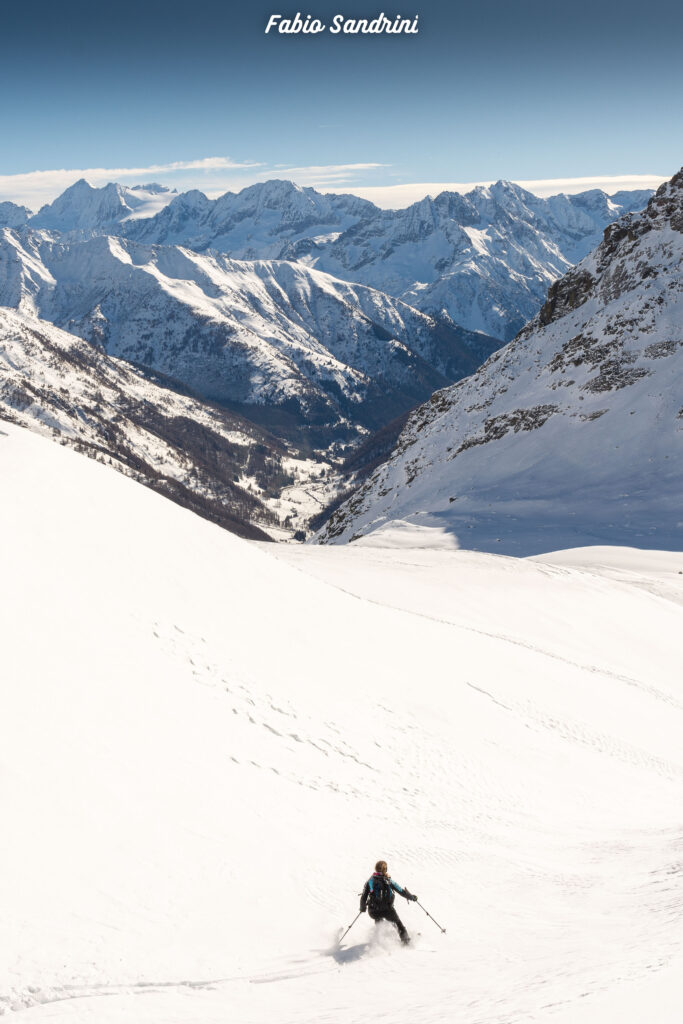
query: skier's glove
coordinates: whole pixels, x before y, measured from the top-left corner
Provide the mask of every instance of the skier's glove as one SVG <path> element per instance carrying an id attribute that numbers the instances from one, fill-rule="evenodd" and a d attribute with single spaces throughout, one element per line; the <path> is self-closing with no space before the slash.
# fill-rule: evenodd
<path id="1" fill-rule="evenodd" d="M 410 893 L 409 898 L 412 901 L 417 901 L 418 899 L 417 895 L 411 894 Z"/>
<path id="2" fill-rule="evenodd" d="M 360 912 L 362 913 L 366 912 L 366 906 L 361 906 L 360 908 Z"/>

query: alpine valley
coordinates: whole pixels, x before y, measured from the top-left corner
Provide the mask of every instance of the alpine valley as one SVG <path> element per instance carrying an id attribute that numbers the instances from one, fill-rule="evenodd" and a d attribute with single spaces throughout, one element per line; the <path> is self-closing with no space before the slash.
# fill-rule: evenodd
<path id="1" fill-rule="evenodd" d="M 391 449 L 411 409 L 473 372 L 539 309 L 548 286 L 593 246 L 613 219 L 646 203 L 649 192 L 620 193 L 612 197 L 595 191 L 543 200 L 506 181 L 462 195 L 447 192 L 399 211 L 385 211 L 355 196 L 320 193 L 285 181 L 271 181 L 211 200 L 198 191 L 178 194 L 160 185 L 93 187 L 81 179 L 36 214 L 11 202 L 0 204 L 0 304 L 15 313 L 2 316 L 4 378 L 0 392 L 4 416 L 56 432 L 65 443 L 77 443 L 161 488 L 151 468 L 149 436 L 161 438 L 155 455 L 167 492 L 244 533 L 253 525 L 279 538 L 301 529 L 359 477 L 353 466 L 367 473 Z M 220 470 L 215 459 L 206 464 L 188 431 L 166 430 L 181 417 L 226 437 L 251 438 L 240 454 L 235 447 Z M 135 431 L 147 431 L 146 456 L 113 426 L 135 407 Z M 66 394 L 81 397 L 69 407 L 68 423 L 54 412 Z M 97 386 L 105 367 L 114 391 Z M 168 463 L 168 444 L 176 453 Z"/>

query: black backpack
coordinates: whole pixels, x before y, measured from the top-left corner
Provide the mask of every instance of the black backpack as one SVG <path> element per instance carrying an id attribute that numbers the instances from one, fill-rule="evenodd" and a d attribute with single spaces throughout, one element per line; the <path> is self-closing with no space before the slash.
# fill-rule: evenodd
<path id="1" fill-rule="evenodd" d="M 393 892 L 389 880 L 385 877 L 372 877 L 373 888 L 369 895 L 369 905 L 372 911 L 380 911 L 389 907 L 393 901 Z"/>

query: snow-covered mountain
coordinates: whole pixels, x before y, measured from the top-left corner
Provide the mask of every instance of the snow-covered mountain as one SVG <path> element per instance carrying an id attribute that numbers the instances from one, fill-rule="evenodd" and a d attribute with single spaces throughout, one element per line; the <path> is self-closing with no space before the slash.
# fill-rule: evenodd
<path id="1" fill-rule="evenodd" d="M 512 343 L 495 353 L 475 375 L 439 393 L 412 415 L 391 457 L 330 520 L 320 539 L 344 542 L 401 519 L 442 528 L 467 548 L 527 553 L 592 543 L 628 543 L 639 547 L 681 549 L 683 537 L 683 171 L 659 189 L 642 214 L 630 214 L 608 228 L 598 248 L 550 288 L 545 306 Z"/>
<path id="2" fill-rule="evenodd" d="M 492 352 L 497 342 L 436 322 L 399 301 L 364 286 L 353 286 L 295 263 L 268 261 L 238 262 L 219 255 L 209 256 L 172 246 L 151 246 L 111 236 L 64 240 L 36 230 L 0 232 L 0 304 L 28 310 L 101 347 L 108 352 L 173 376 L 205 397 L 268 419 L 291 420 L 293 430 L 303 429 L 318 444 L 354 437 L 360 427 L 373 429 L 426 398 L 433 390 L 472 371 L 479 364 L 482 345 Z"/>
<path id="3" fill-rule="evenodd" d="M 198 252 L 215 251 L 239 260 L 283 259 L 301 262 L 348 281 L 362 283 L 392 295 L 429 314 L 507 341 L 536 313 L 549 285 L 596 246 L 605 227 L 626 212 L 643 208 L 651 191 L 619 192 L 611 198 L 599 190 L 542 199 L 505 180 L 464 194 L 446 192 L 397 211 L 383 210 L 353 195 L 321 194 L 288 181 L 272 180 L 211 200 L 197 190 L 177 195 L 152 195 L 141 202 L 142 194 L 113 183 L 97 190 L 80 181 L 29 221 L 33 226 L 62 232 L 117 233 L 150 244 L 181 245 Z"/>
<path id="4" fill-rule="evenodd" d="M 129 187 L 116 183 L 110 183 L 101 187 L 92 186 L 84 179 L 80 179 L 51 203 L 43 206 L 39 212 L 29 218 L 28 223 L 34 228 L 60 232 L 85 234 L 113 232 L 126 222 L 153 216 L 176 196 L 176 192 L 156 183 Z"/>
<path id="5" fill-rule="evenodd" d="M 309 187 L 301 187 L 289 181 L 275 179 L 248 187 L 236 194 L 228 192 L 213 201 L 197 190 L 178 195 L 156 216 L 127 224 L 124 232 L 128 237 L 154 244 L 180 244 L 198 251 L 210 249 L 225 253 L 237 259 L 280 259 L 284 247 L 303 238 L 328 241 L 362 219 L 374 216 L 379 210 L 374 204 L 352 195 L 322 194 Z"/>
<path id="6" fill-rule="evenodd" d="M 280 524 L 265 502 L 266 496 L 281 485 L 283 462 L 294 462 L 280 443 L 249 423 L 221 409 L 203 403 L 105 353 L 36 317 L 0 307 L 0 419 L 20 424 L 88 454 L 245 538 L 267 539 L 267 530 Z"/>
<path id="7" fill-rule="evenodd" d="M 0 821 L 0 1014 L 38 1024 L 335 1024 L 535 1021 L 539 1024 L 678 1024 L 683 1000 L 681 822 L 683 791 L 680 558 L 665 553 L 581 552 L 582 562 L 510 559 L 474 553 L 353 545 L 336 548 L 248 544 L 101 465 L 11 424 L 0 423 L 2 582 L 0 589 Z M 414 943 L 401 949 L 392 930 L 360 916 L 340 949 L 336 938 L 357 916 L 359 890 L 380 856 L 444 928 L 443 935 L 416 904 L 397 902 Z"/>
<path id="8" fill-rule="evenodd" d="M 34 216 L 11 203 L 0 208 L 0 300 L 2 305 L 31 312 L 115 355 L 175 378 L 205 398 L 221 403 L 295 443 L 336 454 L 365 432 L 380 429 L 439 389 L 474 371 L 499 345 L 484 327 L 501 336 L 539 309 L 542 292 L 620 210 L 643 201 L 644 193 L 624 193 L 610 199 L 599 191 L 542 200 L 506 182 L 462 196 L 447 193 L 400 211 L 383 211 L 353 196 L 327 195 L 283 181 L 266 182 L 212 201 L 198 192 L 176 195 L 159 185 L 127 187 L 112 183 L 97 189 L 82 179 Z M 457 325 L 460 321 L 475 326 L 474 332 Z"/>
<path id="9" fill-rule="evenodd" d="M 595 247 L 605 227 L 625 212 L 643 208 L 651 191 L 620 192 L 611 198 L 599 190 L 542 199 L 507 181 L 475 189 L 464 195 L 446 192 L 397 211 L 382 210 L 353 196 L 324 195 L 285 181 L 270 181 L 212 201 L 199 192 L 181 194 L 153 218 L 126 224 L 121 230 L 130 237 L 161 244 L 181 244 L 202 252 L 210 248 L 240 259 L 274 258 L 300 261 L 343 279 L 370 285 L 435 316 L 445 316 L 464 327 L 508 340 L 538 311 L 550 283 Z"/>
<path id="10" fill-rule="evenodd" d="M 501 181 L 490 187 L 479 187 L 464 195 L 445 192 L 433 199 L 427 198 L 403 211 L 378 211 L 331 242 L 296 248 L 289 253 L 340 277 L 361 281 L 391 294 L 432 315 L 449 317 L 453 322 L 509 341 L 537 311 L 550 284 L 595 247 L 605 227 L 626 211 L 643 208 L 651 192 L 623 193 L 611 199 L 598 189 L 576 195 L 557 195 L 544 200 L 509 182 Z"/>

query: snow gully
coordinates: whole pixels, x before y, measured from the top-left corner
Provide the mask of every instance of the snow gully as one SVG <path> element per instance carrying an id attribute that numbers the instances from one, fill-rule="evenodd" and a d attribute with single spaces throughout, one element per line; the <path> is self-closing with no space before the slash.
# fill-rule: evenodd
<path id="1" fill-rule="evenodd" d="M 382 13 L 370 20 L 362 18 L 347 18 L 342 14 L 334 15 L 329 30 L 330 34 L 418 34 L 419 30 L 418 26 L 419 14 L 411 20 L 399 15 L 392 19 Z M 327 30 L 327 25 L 308 14 L 304 19 L 298 11 L 293 18 L 285 18 L 280 14 L 270 14 L 264 34 L 270 33 L 271 29 L 281 34 L 319 34 Z"/>

